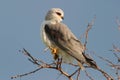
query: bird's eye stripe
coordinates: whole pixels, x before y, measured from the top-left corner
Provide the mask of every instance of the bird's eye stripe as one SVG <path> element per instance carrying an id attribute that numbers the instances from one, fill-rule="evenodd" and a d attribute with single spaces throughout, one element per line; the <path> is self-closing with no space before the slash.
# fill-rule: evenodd
<path id="1" fill-rule="evenodd" d="M 57 12 L 56 13 L 56 14 L 61 15 L 61 13 Z"/>

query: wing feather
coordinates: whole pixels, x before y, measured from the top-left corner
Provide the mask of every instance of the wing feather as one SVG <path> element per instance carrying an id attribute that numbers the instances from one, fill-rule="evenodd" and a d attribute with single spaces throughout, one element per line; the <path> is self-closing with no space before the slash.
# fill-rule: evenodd
<path id="1" fill-rule="evenodd" d="M 47 35 L 49 39 L 52 43 L 56 45 L 62 50 L 70 55 L 76 59 L 81 62 L 85 62 L 85 59 L 82 53 L 83 53 L 84 49 L 83 45 L 81 43 L 74 35 L 66 25 L 62 23 L 58 23 L 56 24 L 46 24 L 44 28 Z"/>

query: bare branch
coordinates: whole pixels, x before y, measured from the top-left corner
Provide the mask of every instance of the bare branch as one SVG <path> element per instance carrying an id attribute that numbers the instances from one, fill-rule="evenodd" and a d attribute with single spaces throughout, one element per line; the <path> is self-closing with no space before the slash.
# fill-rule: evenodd
<path id="1" fill-rule="evenodd" d="M 71 76 L 71 77 L 77 73 L 79 70 L 80 72 L 80 68 L 79 68 L 69 76 Z"/>
<path id="2" fill-rule="evenodd" d="M 86 70 L 85 71 L 86 75 L 90 80 L 94 80 Z"/>
<path id="3" fill-rule="evenodd" d="M 30 72 L 24 74 L 13 76 L 10 78 L 12 79 L 21 77 L 29 75 L 36 72 L 40 70 L 42 68 L 38 68 Z"/>
<path id="4" fill-rule="evenodd" d="M 113 50 L 112 51 L 116 52 L 120 52 L 120 48 L 119 48 L 113 44 Z"/>
<path id="5" fill-rule="evenodd" d="M 99 68 L 96 69 L 102 73 L 104 77 L 106 77 L 107 80 L 113 80 L 115 79 L 103 70 Z M 102 60 L 110 64 L 107 65 L 113 65 L 113 63 L 109 60 L 100 56 L 96 55 L 98 54 L 92 53 L 98 57 Z"/>
<path id="6" fill-rule="evenodd" d="M 109 50 L 112 51 L 115 57 L 117 58 L 118 62 L 120 62 L 120 56 L 119 58 L 118 53 L 120 53 L 120 48 L 119 48 L 115 45 L 113 43 L 113 50 Z"/>
<path id="7" fill-rule="evenodd" d="M 99 56 L 93 52 L 93 54 L 102 60 L 110 64 L 114 64 L 109 60 L 107 59 L 100 56 Z"/>
<path id="8" fill-rule="evenodd" d="M 77 79 L 75 80 L 79 80 L 80 74 L 80 68 L 79 68 L 77 76 Z"/>
<path id="9" fill-rule="evenodd" d="M 119 31 L 120 29 L 120 21 L 117 16 L 116 20 L 118 27 Z"/>
<path id="10" fill-rule="evenodd" d="M 120 70 L 120 65 L 112 64 L 108 65 L 112 67 L 115 69 Z"/>
<path id="11" fill-rule="evenodd" d="M 118 61 L 119 63 L 120 61 L 120 57 L 116 54 L 118 53 L 113 53 L 117 59 Z"/>
<path id="12" fill-rule="evenodd" d="M 22 52 L 24 54 L 28 57 L 28 60 L 38 66 L 38 69 L 36 69 L 33 71 L 26 73 L 20 75 L 12 76 L 11 79 L 17 78 L 29 75 L 30 74 L 34 73 L 40 70 L 41 69 L 49 68 L 50 69 L 54 69 L 58 71 L 63 75 L 67 77 L 69 80 L 73 80 L 71 75 L 70 75 L 66 72 L 62 70 L 61 66 L 62 62 L 62 59 L 58 59 L 57 62 L 55 62 L 50 64 L 43 62 L 45 61 L 39 60 L 38 60 L 31 55 L 26 49 L 23 49 Z"/>
<path id="13" fill-rule="evenodd" d="M 107 80 L 113 80 L 115 79 L 111 76 L 107 74 L 109 73 L 107 73 L 101 69 L 97 69 L 103 74 L 104 78 L 105 76 Z"/>
<path id="14" fill-rule="evenodd" d="M 27 50 L 23 48 L 22 54 L 23 53 L 28 57 L 29 61 L 33 62 L 34 64 L 41 65 L 36 61 L 38 60 L 34 58 Z"/>
<path id="15" fill-rule="evenodd" d="M 96 15 L 90 23 L 89 22 L 87 28 L 84 35 L 85 35 L 85 41 L 84 46 L 86 49 L 86 47 L 88 40 L 88 33 L 89 31 L 92 27 L 95 21 L 96 17 Z"/>
<path id="16" fill-rule="evenodd" d="M 120 80 L 119 69 L 116 69 L 116 71 L 117 79 Z"/>

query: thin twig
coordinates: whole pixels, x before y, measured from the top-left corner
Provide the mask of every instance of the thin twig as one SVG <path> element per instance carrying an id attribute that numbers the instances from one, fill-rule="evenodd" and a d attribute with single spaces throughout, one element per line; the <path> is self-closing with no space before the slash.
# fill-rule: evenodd
<path id="1" fill-rule="evenodd" d="M 69 63 L 65 62 L 62 63 L 64 63 L 75 67 L 79 67 L 78 64 Z"/>
<path id="2" fill-rule="evenodd" d="M 116 69 L 116 71 L 117 79 L 120 80 L 119 69 Z"/>
<path id="3" fill-rule="evenodd" d="M 107 80 L 114 80 L 112 76 L 111 76 L 107 73 L 101 69 L 99 68 L 96 69 L 102 73 L 104 77 L 106 77 Z M 110 64 L 108 65 L 113 65 L 113 63 L 109 60 L 100 56 L 96 55 L 98 54 L 92 53 L 102 60 L 108 63 Z"/>
<path id="4" fill-rule="evenodd" d="M 68 77 L 69 80 L 73 80 L 71 76 L 67 73 L 65 72 L 61 69 L 58 71 L 62 72 L 60 73 L 64 75 L 67 77 Z"/>
<path id="5" fill-rule="evenodd" d="M 107 73 L 101 69 L 97 69 L 104 75 L 102 76 L 105 76 L 107 80 L 113 80 L 115 79 L 111 76 L 107 74 L 109 73 Z"/>
<path id="6" fill-rule="evenodd" d="M 110 64 L 113 64 L 111 61 L 98 55 L 93 52 L 93 54 L 102 60 Z"/>
<path id="7" fill-rule="evenodd" d="M 77 79 L 75 80 L 79 80 L 80 74 L 80 68 L 79 68 L 77 76 Z"/>
<path id="8" fill-rule="evenodd" d="M 113 53 L 117 59 L 118 61 L 119 63 L 120 61 L 120 57 L 115 53 Z"/>
<path id="9" fill-rule="evenodd" d="M 33 71 L 19 75 L 13 76 L 12 75 L 11 79 L 17 78 L 29 75 L 30 74 L 34 73 L 40 70 L 41 69 L 49 68 L 50 69 L 54 69 L 58 71 L 63 75 L 67 77 L 69 80 L 73 80 L 71 76 L 72 75 L 70 75 L 66 72 L 62 70 L 61 66 L 62 62 L 62 59 L 59 59 L 58 57 L 58 61 L 54 63 L 48 64 L 41 60 L 38 60 L 31 55 L 27 50 L 23 48 L 22 54 L 23 53 L 28 57 L 29 61 L 33 63 L 39 67 L 39 68 Z M 39 62 L 40 62 L 40 63 L 39 64 Z"/>
<path id="10" fill-rule="evenodd" d="M 113 50 L 112 51 L 116 52 L 120 52 L 120 48 L 119 48 L 113 44 Z"/>
<path id="11" fill-rule="evenodd" d="M 76 71 L 75 71 L 70 75 L 71 77 L 77 73 L 80 69 L 79 67 Z"/>
<path id="12" fill-rule="evenodd" d="M 85 71 L 86 75 L 89 79 L 94 80 L 86 70 Z"/>
<path id="13" fill-rule="evenodd" d="M 13 76 L 10 78 L 12 79 L 21 77 L 29 75 L 34 73 L 40 70 L 42 68 L 38 68 L 30 72 L 24 74 Z"/>
<path id="14" fill-rule="evenodd" d="M 120 29 L 120 21 L 117 16 L 116 20 L 118 27 L 119 31 Z"/>
<path id="15" fill-rule="evenodd" d="M 35 64 L 40 65 L 37 61 L 38 60 L 34 58 L 27 50 L 23 48 L 23 51 L 22 52 L 29 57 L 28 59 Z"/>
<path id="16" fill-rule="evenodd" d="M 95 21 L 96 17 L 96 15 L 90 23 L 89 22 L 87 28 L 85 32 L 85 41 L 84 46 L 86 49 L 86 47 L 88 40 L 88 33 L 89 31 L 92 27 Z"/>

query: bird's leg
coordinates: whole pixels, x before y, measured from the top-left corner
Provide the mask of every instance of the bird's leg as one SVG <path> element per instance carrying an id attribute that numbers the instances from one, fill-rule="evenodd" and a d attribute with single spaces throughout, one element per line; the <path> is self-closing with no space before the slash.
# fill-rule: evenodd
<path id="1" fill-rule="evenodd" d="M 52 54 L 57 54 L 58 50 L 58 48 L 49 47 L 51 51 Z"/>
<path id="2" fill-rule="evenodd" d="M 58 54 L 57 56 L 58 49 L 57 48 L 53 48 L 52 47 L 51 52 L 54 56 L 55 61 L 57 58 L 58 60 Z"/>
<path id="3" fill-rule="evenodd" d="M 49 47 L 51 51 L 51 52 L 54 56 L 55 61 L 57 58 L 58 60 L 58 54 L 57 56 L 58 50 L 58 48 Z"/>

